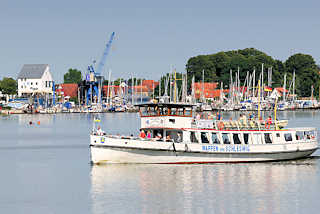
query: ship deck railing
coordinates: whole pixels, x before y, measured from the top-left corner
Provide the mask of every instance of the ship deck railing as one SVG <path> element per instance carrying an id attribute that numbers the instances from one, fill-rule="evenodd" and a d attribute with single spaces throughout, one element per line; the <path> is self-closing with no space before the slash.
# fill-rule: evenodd
<path id="1" fill-rule="evenodd" d="M 266 122 L 268 121 L 260 120 L 213 120 L 201 119 L 203 120 L 198 120 L 193 122 L 192 124 L 192 128 L 205 129 L 227 130 L 278 130 L 282 129 L 287 125 L 288 121 L 287 120 L 273 121 L 270 125 Z"/>

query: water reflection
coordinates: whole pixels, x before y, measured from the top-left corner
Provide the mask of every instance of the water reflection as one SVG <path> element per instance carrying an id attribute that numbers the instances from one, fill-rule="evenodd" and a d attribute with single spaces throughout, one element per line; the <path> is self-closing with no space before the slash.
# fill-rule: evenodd
<path id="1" fill-rule="evenodd" d="M 315 199 L 310 197 L 310 193 L 316 193 L 315 189 L 320 189 L 317 172 L 319 168 L 319 157 L 300 160 L 284 162 L 249 164 L 191 165 L 187 166 L 175 165 L 171 166 L 163 165 L 93 165 L 91 171 L 91 180 L 92 184 L 91 191 L 93 213 L 102 213 L 107 207 L 110 212 L 153 213 L 266 213 L 287 213 L 291 210 L 305 210 L 304 205 Z"/>

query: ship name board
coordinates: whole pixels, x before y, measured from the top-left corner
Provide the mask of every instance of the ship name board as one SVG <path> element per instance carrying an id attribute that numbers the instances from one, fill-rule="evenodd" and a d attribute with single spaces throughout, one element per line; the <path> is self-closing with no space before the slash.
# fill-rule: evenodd
<path id="1" fill-rule="evenodd" d="M 250 152 L 250 147 L 247 145 L 229 145 L 225 146 L 211 145 L 205 145 L 207 146 L 202 146 L 202 151 L 217 152 Z"/>
<path id="2" fill-rule="evenodd" d="M 164 122 L 163 118 L 150 118 L 145 121 L 145 125 L 148 127 L 158 127 L 163 126 Z"/>

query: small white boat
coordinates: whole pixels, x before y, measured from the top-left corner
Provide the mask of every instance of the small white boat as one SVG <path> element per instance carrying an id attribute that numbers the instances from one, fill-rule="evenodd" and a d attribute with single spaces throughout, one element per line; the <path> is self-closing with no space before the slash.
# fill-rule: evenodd
<path id="1" fill-rule="evenodd" d="M 144 104 L 138 105 L 140 111 L 141 121 L 141 129 L 151 134 L 150 138 L 138 137 L 131 137 L 107 135 L 103 132 L 94 128 L 90 136 L 90 143 L 91 161 L 94 163 L 141 163 L 174 164 L 211 163 L 244 162 L 274 161 L 295 159 L 309 156 L 318 149 L 317 133 L 315 128 L 285 128 L 287 121 L 268 122 L 243 119 L 236 121 L 198 120 L 193 116 L 192 105 L 184 104 L 161 103 L 157 104 Z"/>

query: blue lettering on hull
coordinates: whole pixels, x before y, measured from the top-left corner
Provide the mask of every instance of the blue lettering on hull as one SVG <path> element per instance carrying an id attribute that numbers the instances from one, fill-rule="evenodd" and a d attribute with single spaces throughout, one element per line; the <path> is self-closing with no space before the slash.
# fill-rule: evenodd
<path id="1" fill-rule="evenodd" d="M 219 152 L 250 152 L 250 147 L 247 145 L 230 145 L 223 147 L 224 146 L 210 145 L 203 145 L 202 147 L 202 151 Z"/>

